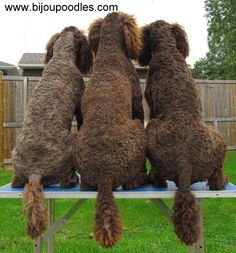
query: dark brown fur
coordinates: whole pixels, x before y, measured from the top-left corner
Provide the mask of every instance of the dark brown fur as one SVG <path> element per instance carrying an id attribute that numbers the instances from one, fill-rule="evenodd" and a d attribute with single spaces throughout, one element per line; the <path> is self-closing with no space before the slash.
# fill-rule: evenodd
<path id="1" fill-rule="evenodd" d="M 61 187 L 70 187 L 76 184 L 78 180 L 75 171 L 72 159 L 74 143 L 74 138 L 70 132 L 72 120 L 75 113 L 76 106 L 80 105 L 81 97 L 84 91 L 85 87 L 81 74 L 79 70 L 87 72 L 91 66 L 92 62 L 92 52 L 87 41 L 85 36 L 75 27 L 67 27 L 60 33 L 58 33 L 51 38 L 47 45 L 47 52 L 45 58 L 46 64 L 41 81 L 37 85 L 33 92 L 27 108 L 27 113 L 22 131 L 17 140 L 12 156 L 15 173 L 12 182 L 12 187 L 23 187 L 25 184 L 24 199 L 25 212 L 27 219 L 28 235 L 34 239 L 42 234 L 47 225 L 47 219 L 46 208 L 44 204 L 42 186 L 46 186 L 59 183 Z M 77 125 L 81 125 L 80 121 Z"/>
<path id="2" fill-rule="evenodd" d="M 224 140 L 218 131 L 206 125 L 202 119 L 200 99 L 196 86 L 189 72 L 185 59 L 189 52 L 188 42 L 184 31 L 178 24 L 169 24 L 163 21 L 157 21 L 146 26 L 142 30 L 144 46 L 139 59 L 141 65 L 150 65 L 145 96 L 150 109 L 150 121 L 147 126 L 147 154 L 152 166 L 150 176 L 152 183 L 161 186 L 166 186 L 166 180 L 174 181 L 179 188 L 175 196 L 174 203 L 174 212 L 173 219 L 176 233 L 182 242 L 190 245 L 197 241 L 199 233 L 198 221 L 199 217 L 195 197 L 190 191 L 190 185 L 195 182 L 208 180 L 210 189 L 215 190 L 223 189 L 226 181 L 223 175 L 222 168 L 226 150 L 226 145 Z"/>
<path id="3" fill-rule="evenodd" d="M 138 29 L 135 21 L 133 17 L 123 13 L 112 13 L 107 15 L 104 19 L 100 19 L 91 25 L 89 31 L 89 41 L 96 54 L 95 63 L 91 77 L 85 92 L 82 98 L 82 111 L 84 122 L 78 134 L 76 154 L 78 170 L 81 175 L 81 189 L 98 189 L 98 194 L 96 208 L 94 231 L 94 235 L 99 244 L 105 247 L 112 247 L 120 237 L 121 233 L 121 220 L 113 195 L 112 190 L 121 185 L 127 188 L 137 187 L 146 182 L 147 178 L 145 166 L 145 133 L 143 125 L 143 118 L 142 97 L 137 73 L 129 58 L 138 57 L 141 43 Z"/>

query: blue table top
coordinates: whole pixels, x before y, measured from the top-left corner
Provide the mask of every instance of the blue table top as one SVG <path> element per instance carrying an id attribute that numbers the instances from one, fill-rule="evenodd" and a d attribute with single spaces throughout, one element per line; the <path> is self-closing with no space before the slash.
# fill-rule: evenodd
<path id="1" fill-rule="evenodd" d="M 123 190 L 122 188 L 118 188 L 113 192 L 171 192 L 176 191 L 177 188 L 173 182 L 167 181 L 169 187 L 165 188 L 157 187 L 150 184 L 148 184 L 138 188 L 129 190 Z M 51 186 L 43 189 L 45 193 L 50 192 L 62 192 L 66 193 L 75 192 L 96 192 L 92 190 L 80 190 L 79 184 L 75 187 L 70 188 L 66 189 L 63 189 L 56 185 L 57 186 Z M 210 191 L 208 185 L 204 182 L 198 182 L 200 183 L 196 183 L 191 186 L 191 191 Z M 1 187 L 0 188 L 0 193 L 3 192 L 9 192 L 22 193 L 24 189 L 25 188 L 12 188 L 10 183 Z M 236 186 L 229 182 L 225 187 L 223 191 L 236 191 Z"/>

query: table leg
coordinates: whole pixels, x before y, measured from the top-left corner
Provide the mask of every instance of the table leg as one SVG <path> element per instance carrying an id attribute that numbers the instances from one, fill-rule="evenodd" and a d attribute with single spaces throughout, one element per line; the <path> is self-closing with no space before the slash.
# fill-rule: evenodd
<path id="1" fill-rule="evenodd" d="M 199 253 L 203 253 L 205 252 L 204 247 L 204 233 L 203 218 L 204 218 L 203 215 L 203 199 L 198 199 L 199 213 L 199 222 L 200 232 L 198 244 L 198 251 Z"/>
<path id="2" fill-rule="evenodd" d="M 195 243 L 193 246 L 189 246 L 189 251 L 187 252 L 191 253 L 195 253 Z"/>
<path id="3" fill-rule="evenodd" d="M 48 229 L 47 233 L 46 233 L 42 236 L 42 240 L 44 241 L 48 241 L 51 236 L 57 233 L 69 220 L 76 212 L 86 201 L 86 199 L 80 199 L 70 208 L 68 212 L 55 223 L 52 224 Z"/>
<path id="4" fill-rule="evenodd" d="M 199 224 L 200 232 L 198 241 L 192 246 L 189 246 L 189 253 L 205 253 L 204 246 L 204 239 L 203 222 L 203 199 L 199 199 L 197 200 L 199 211 Z"/>
<path id="5" fill-rule="evenodd" d="M 162 199 L 150 199 L 159 209 L 166 218 L 171 222 L 172 222 L 172 217 L 173 213 L 171 209 L 169 209 L 169 208 Z"/>
<path id="6" fill-rule="evenodd" d="M 49 199 L 48 210 L 48 215 L 49 225 L 47 233 L 46 233 L 34 241 L 34 253 L 41 253 L 42 244 L 44 241 L 48 241 L 48 253 L 54 253 L 54 236 L 69 220 L 76 212 L 86 201 L 86 199 L 81 199 L 76 202 L 68 211 L 63 217 L 59 219 L 59 221 L 55 223 L 54 221 L 55 217 L 55 199 Z"/>
<path id="7" fill-rule="evenodd" d="M 42 242 L 41 237 L 38 237 L 34 242 L 34 246 L 33 253 L 41 253 L 41 248 L 42 244 L 41 246 Z"/>
<path id="8" fill-rule="evenodd" d="M 50 228 L 53 224 L 55 219 L 55 199 L 49 199 L 48 204 L 49 204 L 48 207 L 48 216 L 49 226 Z M 51 234 L 48 240 L 48 253 L 54 253 L 54 234 Z"/>
<path id="9" fill-rule="evenodd" d="M 203 221 L 203 199 L 197 199 L 197 203 L 199 210 L 199 222 L 200 232 L 198 241 L 193 245 L 191 246 L 189 246 L 189 253 L 205 253 L 204 246 Z M 162 199 L 151 199 L 152 202 L 157 206 L 167 219 L 171 221 L 172 223 L 172 218 L 173 213 L 163 201 Z"/>

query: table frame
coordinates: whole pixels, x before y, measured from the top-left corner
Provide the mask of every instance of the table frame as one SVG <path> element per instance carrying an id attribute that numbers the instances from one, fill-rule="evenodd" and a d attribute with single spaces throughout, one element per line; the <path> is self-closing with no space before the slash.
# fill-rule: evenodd
<path id="1" fill-rule="evenodd" d="M 72 189 L 61 190 L 57 187 L 45 189 L 44 194 L 45 199 L 48 199 L 48 216 L 49 226 L 47 232 L 34 241 L 33 249 L 33 253 L 41 253 L 42 246 L 43 242 L 47 242 L 48 246 L 48 253 L 54 253 L 54 239 L 55 235 L 85 203 L 87 199 L 96 199 L 97 195 L 97 191 L 81 191 L 79 187 Z M 167 206 L 163 200 L 164 199 L 174 198 L 176 187 L 168 181 L 168 188 L 160 188 L 152 186 L 145 186 L 137 189 L 127 190 L 117 190 L 113 192 L 115 199 L 150 199 L 168 220 L 172 222 L 172 210 Z M 206 186 L 198 185 L 190 190 L 196 196 L 200 217 L 199 221 L 200 233 L 199 240 L 194 245 L 189 247 L 188 253 L 205 253 L 204 244 L 203 204 L 205 198 L 236 198 L 236 186 L 230 183 L 228 183 L 229 189 L 214 191 L 209 190 Z M 57 221 L 55 221 L 55 199 L 77 199 L 76 203 Z M 23 192 L 23 188 L 10 191 L 4 189 L 7 185 L 0 188 L 0 198 L 22 198 Z"/>

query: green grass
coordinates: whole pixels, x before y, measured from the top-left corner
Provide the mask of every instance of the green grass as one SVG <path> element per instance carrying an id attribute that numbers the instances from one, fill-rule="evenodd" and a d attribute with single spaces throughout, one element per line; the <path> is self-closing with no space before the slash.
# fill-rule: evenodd
<path id="1" fill-rule="evenodd" d="M 187 247 L 181 244 L 173 232 L 172 224 L 167 221 L 162 215 L 160 211 L 148 200 L 117 200 L 123 223 L 123 231 L 122 238 L 112 250 L 101 249 L 91 236 L 95 204 L 95 200 L 88 200 L 85 204 L 73 217 L 65 227 L 56 235 L 55 252 L 62 253 L 75 253 L 79 252 L 86 253 L 123 253 L 127 252 L 132 253 L 181 253 L 188 252 Z M 204 215 L 205 213 L 204 225 L 205 243 L 206 253 L 236 253 L 236 199 L 212 199 L 204 201 Z M 0 199 L 0 253 L 28 253 L 32 252 L 32 241 L 26 236 L 25 229 L 25 221 L 23 213 L 21 200 L 11 199 Z M 225 174 L 229 176 L 230 181 L 236 184 L 236 152 L 228 152 L 224 166 Z M 73 200 L 56 200 L 56 218 L 58 218 L 76 202 Z M 12 171 L 5 171 L 0 168 L 0 185 L 8 183 L 11 179 L 12 175 Z M 173 201 L 169 200 L 166 202 L 170 207 Z M 47 252 L 45 245 L 43 252 Z"/>

